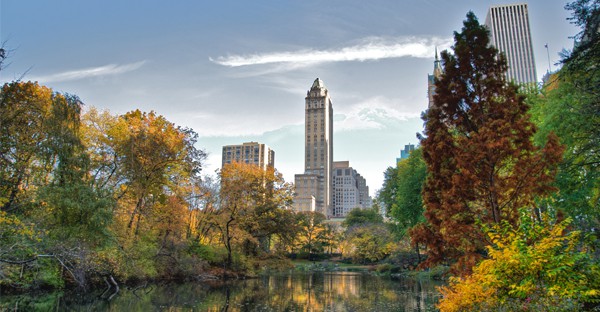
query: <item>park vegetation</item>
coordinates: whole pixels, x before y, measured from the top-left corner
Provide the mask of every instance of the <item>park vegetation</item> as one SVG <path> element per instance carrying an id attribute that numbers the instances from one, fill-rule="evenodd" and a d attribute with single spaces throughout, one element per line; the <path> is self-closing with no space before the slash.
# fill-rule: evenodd
<path id="1" fill-rule="evenodd" d="M 3 85 L 0 94 L 0 271 L 0 290 L 5 291 L 26 291 L 34 289 L 73 288 L 88 290 L 97 285 L 106 285 L 114 291 L 123 283 L 144 283 L 150 280 L 183 280 L 233 276 L 251 276 L 268 267 L 286 267 L 290 264 L 283 259 L 290 253 L 312 254 L 321 253 L 334 244 L 334 233 L 321 213 L 293 213 L 290 208 L 294 188 L 273 168 L 264 169 L 239 162 L 224 166 L 215 177 L 202 177 L 200 173 L 206 153 L 198 148 L 198 135 L 191 129 L 177 126 L 157 113 L 135 110 L 119 115 L 84 106 L 77 96 L 59 93 L 37 83 L 16 81 Z"/>
<path id="2" fill-rule="evenodd" d="M 600 97 L 598 93 L 600 58 L 600 5 L 597 0 L 576 0 L 565 7 L 573 13 L 571 21 L 583 29 L 575 38 L 578 43 L 572 52 L 564 51 L 561 70 L 547 77 L 541 89 L 529 86 L 518 86 L 507 80 L 505 74 L 507 67 L 504 55 L 489 44 L 489 33 L 472 12 L 468 14 L 461 32 L 454 32 L 453 52 L 444 51 L 441 55 L 444 72 L 435 83 L 434 105 L 423 115 L 426 130 L 420 135 L 421 147 L 408 158 L 386 172 L 384 186 L 378 197 L 401 232 L 408 234 L 417 253 L 425 252 L 420 268 L 432 268 L 438 265 L 450 266 L 451 277 L 448 285 L 440 288 L 442 298 L 437 306 L 443 311 L 577 311 L 597 308 L 600 298 L 598 237 L 600 190 L 600 131 Z M 424 161 L 424 169 L 417 160 Z"/>

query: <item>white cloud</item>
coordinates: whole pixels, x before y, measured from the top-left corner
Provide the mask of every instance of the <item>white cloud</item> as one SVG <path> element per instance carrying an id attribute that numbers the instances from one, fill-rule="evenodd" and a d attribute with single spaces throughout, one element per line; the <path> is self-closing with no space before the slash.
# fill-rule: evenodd
<path id="1" fill-rule="evenodd" d="M 419 38 L 413 37 L 389 39 L 374 37 L 365 39 L 359 44 L 335 50 L 321 50 L 307 49 L 296 51 L 276 52 L 259 54 L 219 56 L 215 59 L 209 58 L 210 61 L 224 66 L 233 67 L 270 64 L 292 64 L 292 69 L 298 67 L 327 62 L 356 61 L 363 61 L 405 57 L 426 58 L 431 58 L 434 50 L 436 46 L 444 49 L 450 47 L 452 40 L 449 38 Z"/>
<path id="2" fill-rule="evenodd" d="M 284 125 L 280 119 L 272 116 L 264 115 L 240 115 L 228 113 L 197 113 L 184 112 L 176 115 L 179 124 L 190 125 L 200 136 L 207 137 L 223 137 L 246 136 L 256 136 L 263 135 L 265 132 L 280 128 Z"/>
<path id="3" fill-rule="evenodd" d="M 69 71 L 38 77 L 33 77 L 29 80 L 39 81 L 44 83 L 67 81 L 82 79 L 86 78 L 120 74 L 136 70 L 143 66 L 147 61 L 141 61 L 139 62 L 121 65 L 113 64 L 106 65 L 98 67 L 87 68 Z"/>
<path id="4" fill-rule="evenodd" d="M 363 130 L 370 129 L 381 129 L 385 127 L 387 123 L 401 121 L 420 116 L 419 108 L 415 107 L 405 107 L 401 104 L 403 100 L 397 99 L 391 99 L 381 96 L 377 96 L 363 101 L 344 110 L 340 110 L 335 116 L 334 127 L 335 131 Z"/>
<path id="5" fill-rule="evenodd" d="M 420 116 L 422 107 L 410 104 L 410 100 L 398 98 L 391 99 L 383 96 L 377 96 L 360 101 L 354 105 L 343 107 L 338 106 L 334 111 L 334 132 L 361 130 L 385 129 L 396 123 Z M 284 126 L 304 125 L 304 119 L 302 115 L 297 118 L 284 120 L 280 117 L 256 115 L 252 116 L 214 113 L 182 113 L 177 115 L 178 123 L 195 126 L 194 128 L 202 137 L 230 137 L 239 136 L 254 137 L 264 135 L 268 132 L 281 130 Z"/>

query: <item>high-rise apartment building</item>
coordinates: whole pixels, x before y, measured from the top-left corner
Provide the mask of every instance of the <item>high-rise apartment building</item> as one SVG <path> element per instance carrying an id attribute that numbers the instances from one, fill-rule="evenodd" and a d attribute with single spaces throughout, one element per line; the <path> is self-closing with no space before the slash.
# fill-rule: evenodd
<path id="1" fill-rule="evenodd" d="M 267 145 L 256 142 L 247 142 L 240 145 L 231 145 L 223 146 L 222 153 L 222 166 L 234 162 L 238 162 L 250 164 L 254 164 L 266 170 L 269 167 L 274 167 L 274 161 L 275 153 Z"/>
<path id="2" fill-rule="evenodd" d="M 294 202 L 295 211 L 318 211 L 329 217 L 332 213 L 331 209 L 332 197 L 332 176 L 333 152 L 333 114 L 332 103 L 327 89 L 318 77 L 312 85 L 305 98 L 305 162 L 304 173 L 295 175 L 296 196 Z"/>
<path id="3" fill-rule="evenodd" d="M 537 81 L 532 41 L 529 21 L 528 8 L 526 3 L 494 6 L 489 9 L 486 19 L 485 25 L 489 28 L 491 37 L 491 44 L 505 54 L 508 66 L 507 79 L 520 84 L 525 83 L 536 83 Z"/>
<path id="4" fill-rule="evenodd" d="M 365 209 L 371 207 L 371 199 L 369 196 L 369 190 L 365 179 L 354 169 L 349 165 L 349 161 L 337 161 L 333 163 L 333 184 L 332 217 L 337 218 L 341 218 L 346 217 L 351 210 L 357 208 Z"/>

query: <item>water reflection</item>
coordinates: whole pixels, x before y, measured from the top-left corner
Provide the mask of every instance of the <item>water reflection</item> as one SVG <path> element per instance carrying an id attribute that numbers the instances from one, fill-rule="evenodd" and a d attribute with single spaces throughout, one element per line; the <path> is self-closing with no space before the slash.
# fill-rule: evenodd
<path id="1" fill-rule="evenodd" d="M 343 272 L 333 273 L 308 273 L 273 275 L 251 280 L 203 283 L 174 284 L 154 286 L 134 292 L 125 290 L 111 301 L 94 298 L 83 298 L 63 295 L 51 294 L 50 298 L 0 297 L 0 310 L 70 310 L 119 311 L 224 311 L 232 312 L 243 311 L 434 311 L 433 305 L 439 296 L 435 290 L 438 283 L 432 281 L 400 280 L 392 280 L 360 273 Z"/>

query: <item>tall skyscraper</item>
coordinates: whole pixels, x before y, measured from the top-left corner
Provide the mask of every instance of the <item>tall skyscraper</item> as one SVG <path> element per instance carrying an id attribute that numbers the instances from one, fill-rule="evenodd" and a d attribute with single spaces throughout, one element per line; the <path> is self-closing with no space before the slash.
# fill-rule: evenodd
<path id="1" fill-rule="evenodd" d="M 435 53 L 435 57 L 433 73 L 428 75 L 428 108 L 430 108 L 433 104 L 433 97 L 435 93 L 435 79 L 440 77 L 442 75 L 443 71 L 440 60 L 439 60 L 438 56 L 437 47 L 436 46 Z"/>
<path id="2" fill-rule="evenodd" d="M 507 79 L 519 83 L 536 83 L 537 79 L 534 58 L 527 4 L 522 3 L 518 4 L 494 6 L 489 9 L 486 19 L 485 25 L 489 28 L 491 36 L 491 42 L 497 49 L 505 54 L 508 65 Z"/>
<path id="3" fill-rule="evenodd" d="M 333 114 L 332 103 L 327 89 L 318 77 L 308 91 L 305 100 L 305 163 L 304 174 L 295 175 L 296 196 L 294 202 L 294 208 L 298 211 L 316 211 L 331 216 L 332 192 L 333 136 Z"/>
<path id="4" fill-rule="evenodd" d="M 274 167 L 274 151 L 270 149 L 267 145 L 256 142 L 247 142 L 240 145 L 231 145 L 223 146 L 222 153 L 222 166 L 234 162 L 241 162 L 249 164 L 254 164 L 266 170 L 269 167 Z"/>

